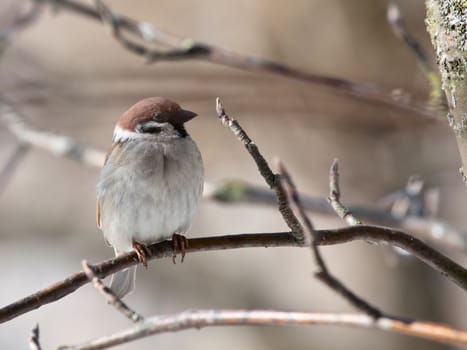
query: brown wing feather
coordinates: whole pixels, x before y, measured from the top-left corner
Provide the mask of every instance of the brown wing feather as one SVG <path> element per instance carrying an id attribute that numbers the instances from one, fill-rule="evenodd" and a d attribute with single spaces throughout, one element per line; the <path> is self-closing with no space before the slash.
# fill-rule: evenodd
<path id="1" fill-rule="evenodd" d="M 96 203 L 96 219 L 97 227 L 102 230 L 101 222 L 101 218 L 100 207 L 98 200 Z"/>
<path id="2" fill-rule="evenodd" d="M 102 230 L 101 216 L 100 205 L 99 201 L 97 201 L 96 204 L 96 219 L 97 227 Z M 103 166 L 105 166 L 107 162 L 112 151 L 118 144 L 113 144 L 108 152 L 107 152 Z"/>

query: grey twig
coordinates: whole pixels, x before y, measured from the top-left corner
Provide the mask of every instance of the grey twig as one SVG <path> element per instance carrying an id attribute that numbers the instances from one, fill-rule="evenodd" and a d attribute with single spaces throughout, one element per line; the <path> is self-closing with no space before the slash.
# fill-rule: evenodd
<path id="1" fill-rule="evenodd" d="M 325 263 L 319 250 L 316 232 L 301 203 L 300 197 L 296 187 L 289 173 L 283 163 L 279 163 L 279 167 L 282 181 L 287 194 L 287 199 L 295 208 L 303 224 L 303 229 L 305 236 L 309 236 L 312 240 L 311 244 L 312 252 L 319 269 L 319 271 L 314 275 L 321 281 L 334 291 L 341 296 L 356 308 L 377 319 L 385 315 L 382 312 L 357 295 L 348 288 L 339 280 L 331 274 Z M 338 194 L 338 185 L 336 188 Z"/>
<path id="2" fill-rule="evenodd" d="M 185 38 L 165 32 L 152 23 L 138 21 L 111 11 L 99 0 L 99 9 L 74 0 L 34 0 L 40 2 L 47 2 L 52 5 L 95 20 L 102 20 L 110 29 L 115 39 L 127 49 L 134 53 L 142 56 L 151 62 L 166 60 L 174 61 L 192 59 L 199 59 L 222 65 L 233 67 L 245 70 L 270 73 L 289 78 L 327 87 L 344 95 L 375 103 L 379 103 L 415 112 L 424 117 L 437 117 L 433 110 L 426 108 L 426 103 L 416 101 L 406 93 L 396 95 L 372 84 L 352 81 L 336 77 L 323 75 L 303 70 L 270 60 L 257 57 L 244 55 L 201 42 L 196 41 L 190 38 Z M 123 36 L 124 31 L 141 39 L 146 45 L 142 45 Z M 156 44 L 168 48 L 164 50 L 156 50 L 146 46 L 149 44 Z"/>
<path id="3" fill-rule="evenodd" d="M 87 342 L 82 344 L 60 347 L 59 350 L 91 350 L 104 349 L 148 336 L 162 333 L 182 331 L 188 329 L 197 329 L 215 326 L 236 326 L 240 325 L 261 326 L 306 325 L 338 325 L 394 332 L 455 345 L 467 345 L 467 331 L 455 329 L 446 325 L 412 320 L 401 321 L 396 319 L 382 317 L 375 321 L 371 316 L 362 314 L 296 312 L 273 310 L 193 310 L 171 315 L 165 315 L 149 318 L 137 325 L 121 332 Z"/>
<path id="4" fill-rule="evenodd" d="M 41 350 L 41 347 L 39 339 L 39 326 L 37 323 L 36 325 L 31 332 L 31 334 L 29 340 L 29 349 L 32 350 Z"/>
<path id="5" fill-rule="evenodd" d="M 240 142 L 244 145 L 248 152 L 254 160 L 258 168 L 259 172 L 269 186 L 274 192 L 277 199 L 278 208 L 284 220 L 293 233 L 294 238 L 300 243 L 305 241 L 301 226 L 299 222 L 288 204 L 286 196 L 282 189 L 280 181 L 277 175 L 273 173 L 267 162 L 260 152 L 257 146 L 249 137 L 236 120 L 229 117 L 226 113 L 220 98 L 216 98 L 216 108 L 217 114 L 222 124 L 230 129 Z"/>
<path id="6" fill-rule="evenodd" d="M 112 290 L 103 283 L 97 276 L 94 272 L 92 267 L 86 260 L 82 260 L 82 265 L 84 272 L 89 280 L 93 283 L 94 287 L 106 298 L 107 302 L 113 306 L 126 317 L 133 322 L 137 323 L 143 321 L 144 317 L 133 310 L 126 305 L 120 298 L 116 297 Z"/>
<path id="7" fill-rule="evenodd" d="M 335 158 L 330 168 L 329 180 L 330 184 L 330 192 L 328 200 L 334 210 L 340 218 L 344 220 L 347 224 L 351 226 L 363 224 L 360 220 L 356 219 L 350 210 L 345 207 L 340 201 L 340 192 L 339 181 L 338 160 Z"/>

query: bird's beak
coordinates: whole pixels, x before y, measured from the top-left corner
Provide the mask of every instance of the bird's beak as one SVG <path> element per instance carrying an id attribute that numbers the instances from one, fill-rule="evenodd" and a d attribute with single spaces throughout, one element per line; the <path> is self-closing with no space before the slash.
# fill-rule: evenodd
<path id="1" fill-rule="evenodd" d="M 185 123 L 197 116 L 197 114 L 188 110 L 182 109 L 181 110 L 177 112 L 177 121 L 181 124 Z"/>

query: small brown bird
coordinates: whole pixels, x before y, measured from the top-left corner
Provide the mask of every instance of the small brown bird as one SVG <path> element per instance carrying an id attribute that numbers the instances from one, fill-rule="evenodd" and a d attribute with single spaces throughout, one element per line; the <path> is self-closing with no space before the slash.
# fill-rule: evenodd
<path id="1" fill-rule="evenodd" d="M 183 124 L 195 117 L 195 113 L 183 109 L 176 103 L 166 98 L 158 97 L 150 97 L 137 102 L 120 117 L 114 129 L 113 143 L 99 177 L 97 188 L 97 225 L 102 230 L 106 241 L 114 248 L 116 256 L 135 249 L 141 261 L 146 267 L 148 251 L 145 245 L 167 239 L 175 234 L 174 238 L 178 238 L 188 230 L 192 223 L 196 214 L 203 187 L 204 171 L 201 155 L 196 144 L 188 134 Z M 134 290 L 136 267 L 132 267 L 112 275 L 110 287 L 119 298 Z"/>

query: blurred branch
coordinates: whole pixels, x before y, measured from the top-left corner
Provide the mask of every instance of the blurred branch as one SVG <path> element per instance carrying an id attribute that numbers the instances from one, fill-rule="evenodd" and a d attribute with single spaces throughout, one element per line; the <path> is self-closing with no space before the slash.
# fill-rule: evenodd
<path id="1" fill-rule="evenodd" d="M 442 91 L 441 81 L 439 73 L 430 63 L 425 52 L 417 39 L 411 35 L 407 28 L 405 21 L 399 7 L 396 3 L 389 3 L 387 11 L 387 19 L 393 32 L 410 50 L 414 55 L 430 85 L 430 96 L 429 101 L 431 106 L 444 110 L 446 109 L 446 99 Z"/>
<path id="2" fill-rule="evenodd" d="M 181 60 L 198 59 L 208 61 L 213 63 L 245 70 L 277 74 L 281 76 L 326 87 L 341 94 L 374 103 L 380 103 L 397 108 L 414 112 L 425 117 L 438 117 L 432 109 L 428 109 L 425 102 L 418 102 L 405 93 L 394 94 L 379 87 L 374 84 L 350 81 L 345 79 L 314 73 L 270 60 L 252 56 L 244 55 L 215 46 L 165 32 L 152 23 L 135 20 L 112 11 L 101 1 L 97 1 L 98 6 L 93 7 L 81 2 L 72 0 L 34 0 L 41 3 L 49 3 L 54 9 L 60 8 L 91 19 L 100 20 L 109 28 L 112 35 L 122 46 L 133 53 L 145 57 L 149 63 L 164 60 L 177 61 Z M 165 49 L 155 49 L 146 45 L 157 44 Z M 126 36 L 134 36 L 145 44 L 130 39 Z"/>
<path id="3" fill-rule="evenodd" d="M 316 245 L 331 245 L 347 243 L 356 240 L 362 240 L 372 243 L 386 243 L 403 249 L 411 253 L 425 263 L 448 278 L 467 292 L 467 270 L 439 252 L 417 239 L 403 232 L 393 229 L 375 226 L 359 225 L 337 229 L 321 230 L 316 230 Z M 187 253 L 207 251 L 259 247 L 307 247 L 296 242 L 290 231 L 286 232 L 247 234 L 240 234 L 188 239 Z M 47 304 L 58 300 L 75 291 L 90 281 L 84 272 L 78 272 L 57 283 L 6 306 L 0 308 L 0 324 Z M 93 271 L 99 278 L 103 278 L 116 272 L 137 264 L 139 260 L 135 251 L 130 253 L 93 265 Z M 171 241 L 164 241 L 147 246 L 151 254 L 149 259 L 172 258 L 173 248 Z"/>
<path id="4" fill-rule="evenodd" d="M 38 17 L 41 12 L 42 4 L 33 2 L 25 11 L 18 10 L 18 12 L 12 15 L 11 23 L 1 28 L 0 29 L 0 58 L 13 37 L 16 33 L 32 24 Z M 6 188 L 8 183 L 29 149 L 29 146 L 19 141 L 14 151 L 0 170 L 0 193 Z"/>
<path id="5" fill-rule="evenodd" d="M 410 320 L 404 321 L 385 317 L 375 320 L 370 316 L 358 314 L 317 313 L 303 312 L 290 312 L 270 310 L 193 310 L 171 315 L 162 315 L 149 318 L 130 329 L 82 344 L 77 345 L 60 347 L 59 350 L 90 350 L 103 349 L 152 335 L 189 329 L 197 329 L 214 326 L 250 325 L 254 326 L 315 325 L 339 325 L 393 332 L 414 336 L 451 344 L 467 345 L 467 331 L 457 330 L 445 325 Z"/>
<path id="6" fill-rule="evenodd" d="M 362 298 L 357 295 L 346 286 L 330 272 L 320 252 L 317 240 L 318 236 L 301 203 L 301 200 L 296 187 L 289 173 L 284 165 L 280 161 L 279 165 L 281 180 L 286 191 L 287 196 L 286 197 L 289 204 L 293 205 L 302 223 L 305 235 L 310 236 L 312 252 L 319 271 L 314 274 L 318 279 L 350 303 L 354 307 L 364 312 L 370 316 L 377 319 L 385 315 L 382 312 Z M 335 188 L 338 188 L 338 184 L 335 182 Z"/>
<path id="7" fill-rule="evenodd" d="M 300 243 L 305 242 L 306 240 L 299 222 L 289 205 L 281 184 L 280 180 L 277 175 L 273 173 L 267 162 L 260 152 L 257 146 L 249 137 L 237 121 L 231 118 L 227 115 L 220 99 L 216 98 L 216 111 L 219 119 L 224 126 L 228 127 L 237 138 L 244 146 L 255 162 L 259 172 L 275 195 L 277 200 L 278 209 L 287 225 L 292 231 L 293 236 L 296 241 Z"/>
<path id="8" fill-rule="evenodd" d="M 12 20 L 10 24 L 5 27 L 0 28 L 0 55 L 1 55 L 10 41 L 11 37 L 19 31 L 27 27 L 33 23 L 39 16 L 42 8 L 42 4 L 38 2 L 33 2 L 27 10 L 22 12 L 19 11 L 12 16 Z"/>
<path id="9" fill-rule="evenodd" d="M 30 127 L 26 124 L 22 115 L 9 103 L 3 99 L 0 99 L 0 119 L 11 133 L 17 138 L 17 141 L 23 145 L 33 146 L 50 152 L 55 155 L 70 158 L 88 166 L 99 167 L 103 165 L 105 154 L 100 151 L 86 146 L 78 142 L 71 138 L 64 136 L 36 130 Z"/>
<path id="10" fill-rule="evenodd" d="M 394 227 L 410 233 L 421 239 L 441 247 L 467 252 L 467 232 L 458 229 L 447 223 L 434 218 L 416 216 L 412 215 L 400 217 L 396 217 L 388 210 L 376 207 L 364 207 L 350 204 L 345 207 L 357 217 L 369 223 Z M 238 203 L 258 204 L 272 206 L 277 206 L 276 195 L 267 188 L 251 184 L 240 180 L 228 180 L 220 182 L 210 182 L 205 184 L 205 190 L 204 197 L 223 203 L 233 204 Z M 308 195 L 301 195 L 304 209 L 311 212 L 326 215 L 335 215 L 335 212 L 328 202 L 327 198 L 316 197 Z"/>

